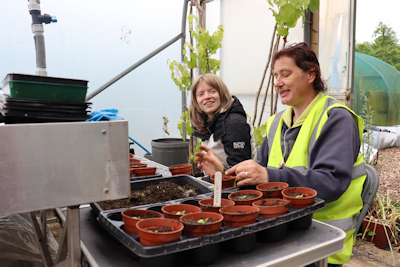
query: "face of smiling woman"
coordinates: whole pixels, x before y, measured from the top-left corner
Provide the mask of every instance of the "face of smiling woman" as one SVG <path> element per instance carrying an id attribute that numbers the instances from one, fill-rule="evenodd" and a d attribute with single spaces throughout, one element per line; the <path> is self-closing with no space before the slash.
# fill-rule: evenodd
<path id="1" fill-rule="evenodd" d="M 274 67 L 274 71 L 275 81 L 274 85 L 279 94 L 281 98 L 282 104 L 293 106 L 294 112 L 295 110 L 295 115 L 300 116 L 307 106 L 308 106 L 318 93 L 314 88 L 313 84 L 315 77 L 315 73 L 309 71 L 305 72 L 295 64 L 294 60 L 291 57 L 283 56 L 276 60 Z"/>
<path id="2" fill-rule="evenodd" d="M 208 117 L 210 120 L 214 115 L 214 114 L 220 106 L 221 104 L 220 96 L 218 92 L 215 88 L 213 88 L 204 81 L 201 81 L 198 85 L 196 89 L 196 100 L 201 109 Z"/>

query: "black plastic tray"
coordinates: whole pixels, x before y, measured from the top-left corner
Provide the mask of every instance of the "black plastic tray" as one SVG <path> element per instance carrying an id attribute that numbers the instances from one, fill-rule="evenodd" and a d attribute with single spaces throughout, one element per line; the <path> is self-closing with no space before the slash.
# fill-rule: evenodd
<path id="1" fill-rule="evenodd" d="M 24 74 L 10 73 L 6 75 L 7 76 L 3 79 L 2 83 L 5 84 L 9 81 L 17 80 L 20 81 L 39 82 L 54 83 L 59 84 L 74 85 L 83 86 L 87 86 L 88 82 L 87 80 L 82 80 L 65 78 L 55 77 L 43 76 Z"/>
<path id="2" fill-rule="evenodd" d="M 246 253 L 251 251 L 255 245 L 257 234 L 263 234 L 262 237 L 275 233 L 280 236 L 269 241 L 275 242 L 285 237 L 287 226 L 296 230 L 308 229 L 312 222 L 312 216 L 314 212 L 325 207 L 325 203 L 322 199 L 317 199 L 313 205 L 300 209 L 296 209 L 290 208 L 288 214 L 269 219 L 261 217 L 257 218 L 257 222 L 253 224 L 237 228 L 223 226 L 220 232 L 216 234 L 199 237 L 191 237 L 183 234 L 178 242 L 157 246 L 144 246 L 140 244 L 138 234 L 124 232 L 121 211 L 126 209 L 119 209 L 104 211 L 100 212 L 97 219 L 101 225 L 111 233 L 118 240 L 141 259 L 157 258 L 165 260 L 168 255 L 184 251 L 207 247 L 218 248 L 212 246 L 222 242 L 231 241 L 231 247 L 236 247 L 238 253 Z M 183 203 L 196 205 L 197 201 L 203 199 L 213 197 L 213 193 L 208 193 L 199 196 L 162 203 L 158 203 L 134 207 L 137 209 L 148 209 L 160 211 L 162 206 L 172 204 L 178 204 Z M 222 198 L 226 198 L 227 194 L 239 189 L 237 188 L 223 190 Z M 218 260 L 216 256 L 212 261 Z M 264 231 L 268 231 L 267 235 Z M 207 253 L 213 251 L 209 250 Z"/>
<path id="3" fill-rule="evenodd" d="M 189 184 L 200 190 L 201 193 L 203 194 L 212 192 L 213 190 L 206 186 L 195 178 L 191 176 L 187 175 L 175 175 L 177 176 L 165 177 L 157 177 L 149 178 L 148 176 L 138 177 L 142 179 L 132 179 L 130 183 L 131 187 L 131 190 L 140 190 L 150 185 L 154 185 L 164 181 L 169 181 L 175 183 L 179 185 Z M 103 210 L 97 202 L 90 204 L 93 212 L 97 217 Z M 186 198 L 178 199 L 182 201 L 193 198 L 191 197 Z M 164 202 L 167 203 L 169 202 Z"/>
<path id="4" fill-rule="evenodd" d="M 151 175 L 147 176 L 136 176 L 134 173 L 130 178 L 131 181 L 136 181 L 148 179 L 157 178 L 159 178 L 163 176 L 160 174 Z"/>

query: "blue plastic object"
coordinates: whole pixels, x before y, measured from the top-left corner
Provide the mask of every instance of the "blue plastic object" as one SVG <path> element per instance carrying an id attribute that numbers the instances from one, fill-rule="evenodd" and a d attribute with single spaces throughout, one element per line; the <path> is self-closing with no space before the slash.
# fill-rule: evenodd
<path id="1" fill-rule="evenodd" d="M 109 120 L 123 120 L 123 118 L 121 117 L 115 116 L 120 112 L 116 109 L 104 109 L 106 110 L 96 111 L 90 113 L 91 117 L 85 121 L 92 121 Z"/>

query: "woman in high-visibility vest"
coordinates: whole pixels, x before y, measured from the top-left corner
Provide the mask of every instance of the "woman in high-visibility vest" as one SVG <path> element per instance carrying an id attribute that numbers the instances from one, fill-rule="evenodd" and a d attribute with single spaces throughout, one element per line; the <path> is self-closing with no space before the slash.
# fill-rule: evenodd
<path id="1" fill-rule="evenodd" d="M 260 159 L 258 163 L 251 160 L 244 161 L 227 170 L 225 174 L 236 174 L 238 186 L 256 185 L 267 182 L 280 181 L 286 182 L 292 187 L 297 186 L 310 187 L 318 191 L 317 197 L 324 200 L 326 204 L 325 208 L 314 213 L 314 219 L 320 220 L 340 228 L 346 232 L 345 246 L 344 250 L 328 258 L 329 266 L 339 266 L 349 261 L 354 243 L 353 236 L 358 215 L 362 207 L 361 194 L 366 175 L 363 158 L 360 152 L 360 142 L 363 130 L 363 120 L 347 107 L 341 104 L 336 100 L 322 93 L 327 88 L 321 78 L 319 63 L 315 53 L 303 42 L 283 49 L 274 54 L 272 63 L 275 79 L 274 85 L 281 98 L 282 103 L 289 106 L 286 110 L 272 116 L 267 123 L 267 133 L 260 150 Z M 214 156 L 207 148 L 201 147 L 207 154 L 197 152 L 198 160 L 211 169 Z"/>

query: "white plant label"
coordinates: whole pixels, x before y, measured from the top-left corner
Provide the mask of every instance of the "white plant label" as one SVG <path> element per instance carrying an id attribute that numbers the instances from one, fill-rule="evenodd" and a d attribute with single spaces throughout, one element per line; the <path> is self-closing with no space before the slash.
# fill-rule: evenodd
<path id="1" fill-rule="evenodd" d="M 221 207 L 221 199 L 222 181 L 222 176 L 221 172 L 216 172 L 214 178 L 214 197 L 213 206 L 217 207 Z"/>

